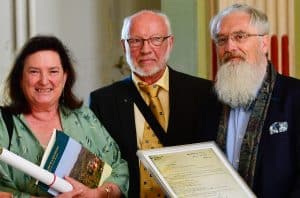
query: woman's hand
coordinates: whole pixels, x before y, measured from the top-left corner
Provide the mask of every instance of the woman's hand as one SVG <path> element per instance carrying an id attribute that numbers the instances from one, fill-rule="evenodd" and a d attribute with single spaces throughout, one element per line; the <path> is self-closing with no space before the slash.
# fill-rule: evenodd
<path id="1" fill-rule="evenodd" d="M 0 192 L 0 198 L 13 198 L 13 194 L 12 193 L 4 192 Z M 47 198 L 45 197 L 41 197 L 31 196 L 31 198 Z"/>
<path id="2" fill-rule="evenodd" d="M 89 197 L 94 198 L 94 193 L 95 189 L 91 189 L 79 182 L 74 179 L 71 178 L 66 176 L 65 179 L 73 186 L 73 190 L 69 192 L 62 193 L 55 197 L 58 198 L 72 198 L 79 197 L 84 198 L 84 197 L 88 198 Z"/>
<path id="3" fill-rule="evenodd" d="M 121 191 L 117 185 L 113 183 L 104 183 L 103 185 L 97 188 L 99 190 L 97 191 L 105 192 L 105 194 L 104 198 L 118 198 L 122 196 L 122 192 Z"/>
<path id="4" fill-rule="evenodd" d="M 0 197 L 3 198 L 12 198 L 13 197 L 11 193 L 5 192 L 0 192 Z"/>
<path id="5" fill-rule="evenodd" d="M 116 184 L 110 183 L 106 183 L 99 187 L 94 189 L 92 189 L 77 181 L 69 177 L 65 177 L 66 180 L 73 186 L 73 190 L 69 192 L 63 193 L 57 196 L 56 198 L 117 198 L 122 196 L 121 192 L 119 188 Z"/>

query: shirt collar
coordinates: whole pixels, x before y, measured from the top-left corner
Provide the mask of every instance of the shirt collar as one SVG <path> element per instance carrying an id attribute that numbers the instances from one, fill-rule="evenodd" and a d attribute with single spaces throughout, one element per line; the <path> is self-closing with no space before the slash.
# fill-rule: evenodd
<path id="1" fill-rule="evenodd" d="M 158 85 L 162 88 L 168 92 L 169 90 L 169 69 L 167 66 L 161 78 L 156 82 L 154 84 Z M 139 88 L 138 83 L 143 82 L 139 77 L 132 72 L 132 79 L 135 85 L 138 89 L 139 91 Z"/>

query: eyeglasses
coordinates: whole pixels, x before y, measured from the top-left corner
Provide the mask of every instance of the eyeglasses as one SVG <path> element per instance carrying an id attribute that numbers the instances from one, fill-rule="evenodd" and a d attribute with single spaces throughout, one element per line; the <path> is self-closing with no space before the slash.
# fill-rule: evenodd
<path id="1" fill-rule="evenodd" d="M 263 36 L 266 34 L 252 34 L 244 32 L 234 32 L 228 35 L 220 35 L 216 37 L 215 41 L 216 45 L 220 46 L 224 46 L 228 41 L 230 39 L 235 42 L 240 43 L 242 43 L 246 41 L 249 37 L 256 36 Z"/>
<path id="2" fill-rule="evenodd" d="M 135 38 L 125 39 L 128 43 L 131 48 L 138 48 L 143 46 L 145 41 L 146 41 L 150 44 L 154 46 L 161 46 L 166 39 L 172 36 L 170 35 L 163 37 L 157 36 L 151 37 L 147 39 L 139 38 Z"/>

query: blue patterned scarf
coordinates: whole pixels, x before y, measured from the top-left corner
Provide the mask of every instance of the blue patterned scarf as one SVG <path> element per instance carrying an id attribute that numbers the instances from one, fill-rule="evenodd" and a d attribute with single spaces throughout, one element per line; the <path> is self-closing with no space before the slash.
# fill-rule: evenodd
<path id="1" fill-rule="evenodd" d="M 270 63 L 267 68 L 267 72 L 264 80 L 256 98 L 251 104 L 248 109 L 252 111 L 250 117 L 247 127 L 245 135 L 241 146 L 240 157 L 238 171 L 239 173 L 250 187 L 253 187 L 254 174 L 255 174 L 256 161 L 262 130 L 267 113 L 271 97 L 272 92 L 277 74 L 277 73 Z M 230 106 L 224 105 L 223 111 L 221 116 L 217 138 L 217 143 L 226 154 L 226 141 L 229 115 L 230 111 Z"/>

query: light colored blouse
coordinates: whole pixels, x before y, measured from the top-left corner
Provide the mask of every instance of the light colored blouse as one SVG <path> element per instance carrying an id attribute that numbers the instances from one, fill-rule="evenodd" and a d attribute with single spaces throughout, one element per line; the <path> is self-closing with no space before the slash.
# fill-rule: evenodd
<path id="1" fill-rule="evenodd" d="M 127 197 L 127 193 L 129 184 L 129 176 L 127 162 L 121 158 L 121 155 L 118 146 L 108 133 L 104 127 L 88 107 L 82 107 L 75 110 L 71 110 L 61 105 L 60 110 L 60 114 L 63 131 L 71 137 L 75 139 L 106 162 L 112 166 L 112 173 L 106 180 L 106 182 L 112 182 L 118 185 L 123 194 Z M 23 114 L 18 114 L 20 115 L 13 116 L 14 126 L 10 150 L 16 154 L 38 165 L 40 164 L 44 149 L 43 147 L 36 138 L 27 124 Z M 50 196 L 35 185 L 36 180 L 13 168 L 0 161 L 0 191 L 12 192 L 15 197 L 20 197 L 25 198 L 31 195 L 40 196 Z M 8 147 L 9 139 L 6 126 L 0 113 L 0 145 L 6 148 Z"/>

